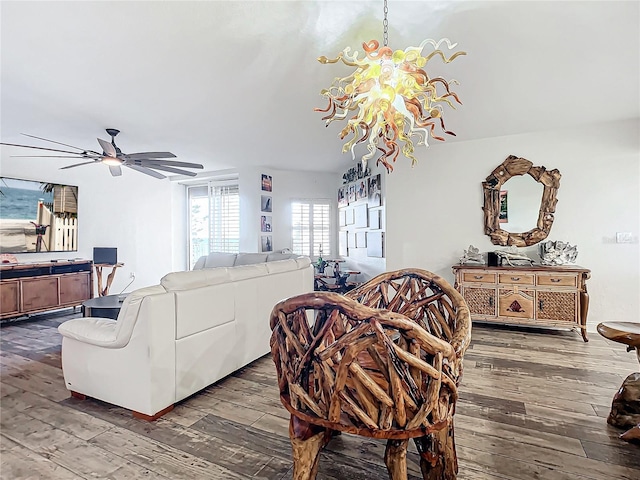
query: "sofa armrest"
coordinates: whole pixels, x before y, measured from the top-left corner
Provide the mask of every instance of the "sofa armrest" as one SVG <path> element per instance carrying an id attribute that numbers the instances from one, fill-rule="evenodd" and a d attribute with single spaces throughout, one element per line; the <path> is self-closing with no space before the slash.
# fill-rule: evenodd
<path id="1" fill-rule="evenodd" d="M 128 339 L 121 337 L 118 342 L 116 329 L 117 323 L 115 320 L 102 318 L 88 317 L 69 320 L 63 323 L 58 327 L 58 331 L 65 337 L 73 339 L 81 342 L 107 348 L 120 348 L 126 345 Z"/>

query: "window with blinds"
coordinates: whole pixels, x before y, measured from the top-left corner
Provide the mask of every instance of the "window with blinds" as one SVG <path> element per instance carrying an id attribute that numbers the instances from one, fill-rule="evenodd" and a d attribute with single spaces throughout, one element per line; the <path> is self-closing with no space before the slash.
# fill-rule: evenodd
<path id="1" fill-rule="evenodd" d="M 237 182 L 210 182 L 206 185 L 188 186 L 189 227 L 189 255 L 191 268 L 198 258 L 211 252 L 222 252 L 235 253 L 239 252 L 240 226 L 239 188 Z"/>
<path id="2" fill-rule="evenodd" d="M 330 202 L 327 200 L 294 200 L 292 203 L 292 251 L 297 254 L 317 257 L 322 252 L 322 257 L 327 257 L 331 255 L 331 241 Z"/>

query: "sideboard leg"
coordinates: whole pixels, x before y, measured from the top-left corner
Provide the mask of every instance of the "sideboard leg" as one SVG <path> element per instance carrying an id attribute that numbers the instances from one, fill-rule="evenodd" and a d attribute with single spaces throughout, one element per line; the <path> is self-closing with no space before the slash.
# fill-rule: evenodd
<path id="1" fill-rule="evenodd" d="M 588 342 L 587 331 L 586 324 L 587 326 L 587 318 L 589 303 L 589 296 L 585 285 L 583 290 L 580 294 L 580 313 L 581 331 L 584 342 Z"/>

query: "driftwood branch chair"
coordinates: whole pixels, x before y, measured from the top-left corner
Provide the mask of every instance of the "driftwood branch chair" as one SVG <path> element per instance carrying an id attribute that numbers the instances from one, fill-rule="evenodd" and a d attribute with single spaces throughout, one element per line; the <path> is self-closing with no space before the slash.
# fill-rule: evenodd
<path id="1" fill-rule="evenodd" d="M 424 270 L 406 269 L 380 275 L 344 296 L 334 293 L 316 292 L 293 297 L 278 303 L 273 309 L 270 321 L 272 331 L 271 350 L 277 371 L 281 402 L 291 415 L 289 431 L 293 450 L 294 480 L 313 480 L 316 475 L 320 450 L 337 431 L 388 440 L 384 460 L 392 480 L 407 480 L 406 452 L 409 439 L 414 439 L 419 454 L 423 478 L 427 480 L 451 480 L 456 478 L 458 468 L 454 442 L 453 419 L 462 369 L 462 358 L 469 343 L 471 326 L 469 310 L 462 296 L 442 278 Z"/>

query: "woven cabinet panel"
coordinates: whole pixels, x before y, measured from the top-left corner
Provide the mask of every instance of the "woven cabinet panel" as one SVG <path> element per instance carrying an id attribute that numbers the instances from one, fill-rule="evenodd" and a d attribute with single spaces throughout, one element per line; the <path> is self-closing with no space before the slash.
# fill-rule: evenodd
<path id="1" fill-rule="evenodd" d="M 538 319 L 558 320 L 571 321 L 575 321 L 577 305 L 577 292 L 556 292 L 538 291 L 537 295 L 536 310 Z"/>
<path id="2" fill-rule="evenodd" d="M 496 301 L 495 297 L 496 293 L 496 289 L 480 288 L 464 288 L 464 293 L 463 295 L 468 306 L 472 314 L 487 315 L 496 315 Z"/>

